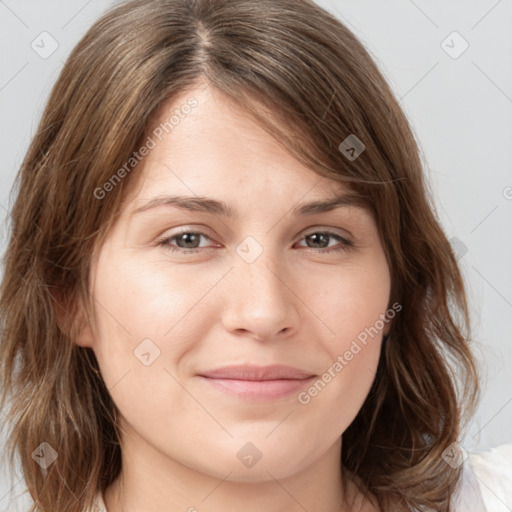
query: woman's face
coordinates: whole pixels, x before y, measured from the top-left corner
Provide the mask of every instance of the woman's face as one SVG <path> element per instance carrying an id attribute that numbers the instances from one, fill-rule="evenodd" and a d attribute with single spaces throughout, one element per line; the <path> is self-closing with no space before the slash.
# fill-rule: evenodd
<path id="1" fill-rule="evenodd" d="M 294 159 L 267 133 L 232 106 L 212 87 L 191 90 L 162 111 L 156 127 L 193 96 L 198 104 L 166 134 L 165 129 L 134 173 L 142 173 L 118 220 L 108 234 L 92 272 L 92 290 L 95 307 L 95 326 L 84 329 L 77 343 L 94 349 L 106 384 L 122 416 L 123 450 L 145 451 L 157 467 L 178 463 L 216 478 L 250 482 L 283 477 L 308 466 L 332 450 L 339 462 L 340 436 L 356 416 L 367 395 L 375 375 L 383 335 L 388 329 L 390 274 L 376 224 L 368 210 L 350 203 L 350 197 L 340 184 L 317 175 Z M 325 208 L 320 205 L 346 194 L 346 200 Z"/>

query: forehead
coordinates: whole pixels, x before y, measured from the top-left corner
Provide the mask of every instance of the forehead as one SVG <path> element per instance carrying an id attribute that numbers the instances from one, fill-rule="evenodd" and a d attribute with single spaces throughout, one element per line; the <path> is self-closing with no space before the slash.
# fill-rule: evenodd
<path id="1" fill-rule="evenodd" d="M 302 164 L 285 148 L 253 119 L 222 94 L 211 87 L 190 90 L 162 104 L 149 126 L 148 135 L 152 140 L 152 149 L 136 169 L 137 193 L 132 195 L 138 204 L 149 197 L 164 193 L 211 196 L 241 194 L 246 190 L 250 201 L 250 191 L 271 190 L 283 200 L 298 199 L 301 195 L 308 194 L 309 198 L 331 196 L 348 190 L 348 186 L 323 176 Z M 192 109 L 182 107 L 188 104 L 195 104 Z M 173 117 L 173 125 L 170 130 L 168 121 Z"/>

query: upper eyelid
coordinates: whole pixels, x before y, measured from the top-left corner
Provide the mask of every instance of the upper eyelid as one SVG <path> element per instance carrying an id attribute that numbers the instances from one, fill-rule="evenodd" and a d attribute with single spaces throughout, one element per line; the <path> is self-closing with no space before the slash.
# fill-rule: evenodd
<path id="1" fill-rule="evenodd" d="M 327 232 L 338 235 L 343 237 L 343 235 L 337 232 L 338 230 L 346 233 L 352 238 L 352 234 L 346 229 L 331 227 L 322 226 L 318 225 L 320 226 L 315 226 L 301 230 L 299 233 L 303 232 L 303 236 L 306 236 L 310 234 L 321 232 Z M 186 228 L 176 228 L 180 230 L 168 236 L 170 238 L 177 236 L 181 234 L 188 233 L 200 234 L 205 236 L 209 238 L 214 238 L 214 235 L 209 235 L 208 233 L 209 229 L 199 228 Z"/>

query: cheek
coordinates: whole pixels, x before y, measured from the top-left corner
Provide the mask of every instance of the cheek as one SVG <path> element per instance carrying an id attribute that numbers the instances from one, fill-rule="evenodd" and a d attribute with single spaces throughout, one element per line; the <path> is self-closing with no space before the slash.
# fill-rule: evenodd
<path id="1" fill-rule="evenodd" d="M 395 314 L 389 315 L 390 277 L 387 264 L 383 255 L 377 255 L 365 264 L 342 269 L 329 279 L 329 288 L 324 288 L 323 292 L 315 294 L 313 289 L 309 297 L 317 311 L 322 311 L 322 320 L 329 328 L 330 334 L 321 339 L 321 348 L 328 356 L 318 380 L 298 400 L 304 404 L 311 403 L 312 407 L 326 408 L 340 413 L 333 413 L 342 429 L 346 428 L 356 415 L 363 403 L 374 379 L 380 355 L 383 331 Z"/>
<path id="2" fill-rule="evenodd" d="M 194 409 L 194 404 L 184 398 L 178 382 L 182 379 L 175 372 L 175 367 L 193 343 L 193 338 L 183 334 L 182 324 L 194 318 L 194 305 L 204 293 L 203 288 L 199 289 L 177 272 L 171 276 L 156 265 L 146 264 L 121 252 L 115 259 L 105 250 L 99 263 L 96 277 L 95 296 L 96 330 L 94 350 L 106 385 L 122 415 L 143 432 L 143 425 L 160 425 L 162 417 L 171 417 Z"/>
<path id="3" fill-rule="evenodd" d="M 387 303 L 387 294 L 381 294 L 377 297 L 372 297 L 368 292 L 357 296 L 352 295 L 350 301 L 338 302 L 338 306 L 330 318 L 336 334 L 330 340 L 325 337 L 318 350 L 326 354 L 323 367 L 319 371 L 317 379 L 311 383 L 311 386 L 298 394 L 297 400 L 306 410 L 307 415 L 325 435 L 326 439 L 334 439 L 345 431 L 357 415 L 367 397 L 375 377 L 382 345 L 382 328 L 380 314 L 385 315 Z M 328 418 L 327 424 L 324 418 Z"/>
<path id="4" fill-rule="evenodd" d="M 214 317 L 204 314 L 208 309 L 215 310 L 208 293 L 226 272 L 224 268 L 210 268 L 208 272 L 200 272 L 192 270 L 170 271 L 168 263 L 164 258 L 149 262 L 126 251 L 115 255 L 105 248 L 98 264 L 94 290 L 96 321 L 96 330 L 94 350 L 105 382 L 119 408 L 129 416 L 131 411 L 136 415 L 131 419 L 135 422 L 140 410 L 144 410 L 144 418 L 154 417 L 155 422 L 162 411 L 161 404 L 167 403 L 172 411 L 189 410 L 193 404 L 186 400 L 179 391 L 179 382 L 183 377 L 175 372 L 178 367 L 185 373 L 188 363 L 202 347 L 201 340 L 206 339 Z"/>
<path id="5" fill-rule="evenodd" d="M 330 275 L 318 281 L 321 285 L 309 290 L 307 300 L 313 305 L 311 309 L 318 312 L 324 324 L 329 328 L 330 334 L 325 339 L 329 347 L 335 349 L 337 356 L 340 351 L 348 350 L 352 340 L 358 339 L 363 342 L 376 337 L 376 333 L 382 331 L 385 325 L 381 319 L 389 306 L 390 290 L 390 276 L 387 264 L 383 256 L 378 254 L 364 262 L 358 262 L 338 269 Z M 309 289 L 304 286 L 304 290 Z"/>
<path id="6" fill-rule="evenodd" d="M 99 260 L 98 269 L 95 279 L 94 295 L 96 302 L 96 332 L 97 348 L 110 354 L 115 352 L 130 353 L 145 339 L 151 339 L 162 351 L 172 345 L 184 319 L 188 323 L 195 318 L 197 306 L 222 275 L 222 269 L 203 273 L 198 277 L 197 272 L 169 271 L 169 266 L 163 259 L 153 262 L 134 257 L 129 251 L 121 252 L 115 256 L 104 249 L 103 257 Z M 179 340 L 186 342 L 187 336 L 180 332 Z"/>

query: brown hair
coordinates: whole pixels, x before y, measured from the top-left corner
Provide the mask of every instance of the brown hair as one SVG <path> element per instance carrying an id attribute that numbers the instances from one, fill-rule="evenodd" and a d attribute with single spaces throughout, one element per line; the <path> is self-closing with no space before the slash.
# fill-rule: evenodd
<path id="1" fill-rule="evenodd" d="M 384 342 L 375 382 L 355 420 L 343 434 L 342 462 L 386 508 L 391 499 L 399 501 L 393 511 L 427 507 L 446 512 L 461 472 L 444 462 L 441 452 L 459 438 L 462 424 L 474 407 L 478 393 L 476 367 L 468 346 L 469 324 L 464 287 L 454 254 L 435 214 L 424 179 L 418 147 L 408 122 L 385 80 L 360 42 L 341 22 L 309 0 L 134 0 L 118 6 L 98 20 L 73 50 L 54 87 L 35 136 L 17 176 L 11 229 L 0 296 L 2 394 L 0 406 L 8 403 L 12 427 L 9 440 L 10 464 L 17 453 L 35 511 L 75 512 L 91 506 L 96 490 L 106 490 L 121 470 L 119 435 L 115 420 L 116 408 L 105 386 L 92 350 L 73 343 L 79 309 L 92 313 L 89 279 L 91 262 L 120 209 L 136 168 L 99 200 L 95 192 L 125 164 L 147 135 L 146 131 L 162 103 L 204 81 L 239 104 L 300 161 L 319 174 L 341 182 L 360 193 L 374 213 L 392 275 L 391 301 L 404 305 Z M 58 459 L 44 471 L 30 455 L 44 440 L 58 452 Z M 357 159 L 347 158 L 338 145 L 353 133 L 366 147 Z"/>

